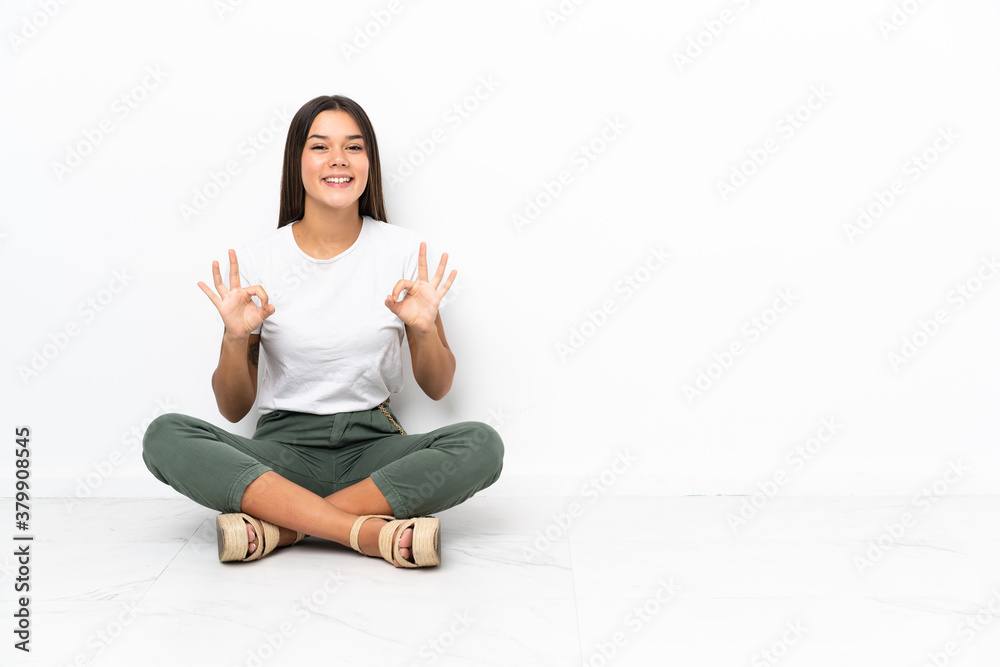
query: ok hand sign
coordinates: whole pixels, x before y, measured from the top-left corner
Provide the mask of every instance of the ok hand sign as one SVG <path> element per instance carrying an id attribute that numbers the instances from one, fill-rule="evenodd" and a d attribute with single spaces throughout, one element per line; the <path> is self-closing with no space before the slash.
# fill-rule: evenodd
<path id="1" fill-rule="evenodd" d="M 245 288 L 241 287 L 237 260 L 235 250 L 229 250 L 230 272 L 229 288 L 222 282 L 218 260 L 213 262 L 213 274 L 215 286 L 218 296 L 202 281 L 197 284 L 217 308 L 224 322 L 226 335 L 238 339 L 246 338 L 268 317 L 275 312 L 275 306 L 268 304 L 268 297 L 264 289 L 258 285 Z M 260 299 L 261 305 L 257 306 L 253 299 L 253 295 Z"/>
<path id="2" fill-rule="evenodd" d="M 447 264 L 447 253 L 443 254 L 436 272 L 429 282 L 426 255 L 426 243 L 422 242 L 419 249 L 418 276 L 417 281 L 400 279 L 396 284 L 391 295 L 386 298 L 385 305 L 408 326 L 418 331 L 428 331 L 434 327 L 440 302 L 449 289 L 458 273 L 454 269 L 442 285 L 441 281 Z M 407 290 L 403 300 L 396 302 L 402 290 Z"/>

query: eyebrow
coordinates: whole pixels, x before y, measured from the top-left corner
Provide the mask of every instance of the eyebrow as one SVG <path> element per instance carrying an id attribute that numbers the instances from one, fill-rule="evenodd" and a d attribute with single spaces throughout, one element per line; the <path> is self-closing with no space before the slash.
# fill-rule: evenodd
<path id="1" fill-rule="evenodd" d="M 308 141 L 314 138 L 322 140 L 329 140 L 329 136 L 314 134 L 307 137 L 307 141 Z M 344 138 L 347 140 L 363 139 L 363 135 L 348 135 Z"/>

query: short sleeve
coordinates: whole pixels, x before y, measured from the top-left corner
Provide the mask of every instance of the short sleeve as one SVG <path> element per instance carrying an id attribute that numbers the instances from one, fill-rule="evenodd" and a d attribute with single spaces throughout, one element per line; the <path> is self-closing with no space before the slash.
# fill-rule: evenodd
<path id="1" fill-rule="evenodd" d="M 416 281 L 418 277 L 419 267 L 419 257 L 420 241 L 416 239 L 416 235 L 413 235 L 413 240 L 409 249 L 406 255 L 402 278 L 412 281 Z"/>

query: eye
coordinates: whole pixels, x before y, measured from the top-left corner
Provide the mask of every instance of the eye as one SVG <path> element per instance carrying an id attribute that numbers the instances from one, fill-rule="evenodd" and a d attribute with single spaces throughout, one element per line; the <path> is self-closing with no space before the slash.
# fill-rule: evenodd
<path id="1" fill-rule="evenodd" d="M 352 145 L 346 148 L 349 150 L 355 151 L 362 151 L 364 150 L 362 146 L 358 145 Z"/>
<path id="2" fill-rule="evenodd" d="M 314 145 L 310 148 L 313 150 L 317 150 L 317 149 L 321 150 L 325 148 L 325 146 L 318 144 L 316 145 Z"/>

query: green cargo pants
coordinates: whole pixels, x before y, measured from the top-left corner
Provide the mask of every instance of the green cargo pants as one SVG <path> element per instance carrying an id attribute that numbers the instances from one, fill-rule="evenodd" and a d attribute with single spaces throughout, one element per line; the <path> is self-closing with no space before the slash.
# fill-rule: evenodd
<path id="1" fill-rule="evenodd" d="M 257 477 L 270 470 L 323 497 L 370 477 L 388 501 L 397 519 L 431 514 L 459 504 L 500 478 L 504 447 L 498 432 L 482 422 L 461 422 L 422 434 L 405 434 L 387 400 L 373 409 L 324 416 L 277 410 L 260 416 L 253 438 L 237 436 L 203 420 L 178 414 L 165 414 L 152 421 L 143 439 L 143 461 L 155 477 L 201 505 L 223 512 L 238 512 L 245 488 Z"/>

